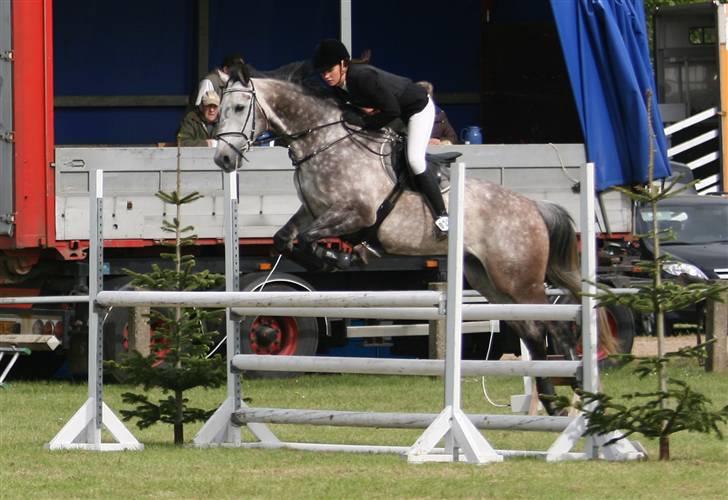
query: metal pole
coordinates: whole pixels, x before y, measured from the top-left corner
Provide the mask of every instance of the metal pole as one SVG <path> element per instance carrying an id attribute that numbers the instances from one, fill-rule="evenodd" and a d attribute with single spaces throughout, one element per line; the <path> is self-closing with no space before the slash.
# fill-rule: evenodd
<path id="1" fill-rule="evenodd" d="M 103 420 L 103 325 L 100 320 L 96 297 L 103 287 L 103 170 L 91 169 L 89 173 L 94 195 L 90 200 L 89 215 L 89 237 L 95 238 L 95 244 L 89 244 L 89 310 L 88 333 L 88 399 L 93 402 L 95 418 L 86 428 L 86 444 L 101 445 L 101 431 Z"/>
<path id="2" fill-rule="evenodd" d="M 234 171 L 225 176 L 225 192 L 228 205 L 225 215 L 225 292 L 239 292 L 239 251 L 238 228 L 238 173 Z M 231 309 L 226 308 L 226 321 L 227 333 L 226 348 L 227 360 L 231 360 L 235 355 L 240 354 L 239 323 L 233 316 Z M 227 396 L 231 400 L 234 411 L 240 409 L 240 383 L 239 376 L 228 369 L 227 374 Z M 232 434 L 229 438 L 236 442 L 240 441 L 240 431 L 229 430 Z"/>
<path id="3" fill-rule="evenodd" d="M 400 413 L 328 410 L 261 408 L 244 408 L 234 414 L 233 422 L 239 426 L 252 422 L 279 424 L 316 425 L 358 427 L 423 429 L 431 425 L 437 415 L 433 413 Z M 469 414 L 468 418 L 476 428 L 483 429 L 552 432 L 562 432 L 574 417 L 503 415 Z"/>
<path id="4" fill-rule="evenodd" d="M 452 195 L 464 195 L 465 164 L 459 162 L 452 171 L 452 182 L 455 189 L 451 189 L 451 197 L 449 201 L 450 221 L 448 248 L 447 287 L 447 301 L 445 375 L 445 406 L 456 410 L 460 409 L 461 390 L 460 383 L 461 372 L 460 365 L 462 346 L 461 335 L 462 329 L 463 245 L 463 225 L 465 200 Z"/>
<path id="5" fill-rule="evenodd" d="M 581 218 L 581 228 L 582 296 L 582 318 L 583 368 L 584 376 L 583 387 L 586 392 L 596 393 L 599 389 L 599 380 L 597 356 L 597 327 L 596 300 L 594 296 L 597 290 L 596 285 L 596 235 L 594 222 L 595 212 L 594 196 L 595 192 L 594 163 L 587 163 L 582 170 L 581 186 L 585 194 L 581 196 L 580 214 Z M 587 436 L 585 451 L 590 458 L 596 458 L 598 454 L 598 443 L 592 436 Z"/>
<path id="6" fill-rule="evenodd" d="M 352 48 L 352 0 L 340 0 L 340 40 L 346 47 L 351 54 Z"/>
<path id="7" fill-rule="evenodd" d="M 174 292 L 156 291 L 109 291 L 100 293 L 96 300 L 100 305 L 129 307 L 145 305 L 156 307 L 188 306 L 217 308 L 222 307 L 313 307 L 325 306 L 330 307 L 425 307 L 438 305 L 442 295 L 434 291 L 385 291 L 341 292 L 308 292 L 304 294 L 297 292 L 236 291 L 228 292 L 202 291 Z"/>
<path id="8" fill-rule="evenodd" d="M 450 367 L 444 360 L 417 359 L 358 358 L 317 356 L 289 356 L 242 354 L 233 357 L 231 365 L 234 370 L 243 371 L 284 371 L 322 373 L 343 373 L 420 376 L 447 376 Z M 458 371 L 466 376 L 488 375 L 513 376 L 576 377 L 581 361 L 497 361 L 463 360 Z"/>
<path id="9" fill-rule="evenodd" d="M 595 190 L 594 163 L 587 163 L 583 169 L 581 185 L 587 195 L 581 197 L 581 205 L 580 214 L 581 218 L 582 278 L 582 332 L 584 372 L 584 390 L 595 393 L 599 390 L 599 381 L 597 357 L 597 329 L 596 300 L 594 296 L 596 292 L 596 235 L 594 221 L 595 209 L 594 196 Z"/>

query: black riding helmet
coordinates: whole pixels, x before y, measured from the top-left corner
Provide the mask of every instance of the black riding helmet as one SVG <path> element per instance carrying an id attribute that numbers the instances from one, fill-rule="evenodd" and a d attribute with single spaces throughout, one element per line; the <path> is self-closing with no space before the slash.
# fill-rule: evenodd
<path id="1" fill-rule="evenodd" d="M 347 49 L 339 40 L 333 39 L 323 39 L 318 45 L 315 50 L 313 58 L 313 66 L 317 72 L 322 72 L 337 64 L 342 60 L 350 61 L 350 55 Z"/>

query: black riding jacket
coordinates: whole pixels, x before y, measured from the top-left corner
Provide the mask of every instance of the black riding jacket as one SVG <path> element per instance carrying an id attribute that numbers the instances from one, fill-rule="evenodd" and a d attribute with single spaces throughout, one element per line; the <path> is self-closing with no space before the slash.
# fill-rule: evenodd
<path id="1" fill-rule="evenodd" d="M 355 106 L 363 108 L 375 108 L 379 113 L 363 116 L 365 128 L 372 129 L 380 129 L 395 119 L 400 118 L 406 123 L 412 115 L 420 111 L 426 106 L 428 97 L 425 89 L 417 85 L 407 78 L 390 73 L 369 65 L 353 63 L 349 65 L 346 80 L 346 90 L 338 87 L 333 89 L 339 98 Z"/>

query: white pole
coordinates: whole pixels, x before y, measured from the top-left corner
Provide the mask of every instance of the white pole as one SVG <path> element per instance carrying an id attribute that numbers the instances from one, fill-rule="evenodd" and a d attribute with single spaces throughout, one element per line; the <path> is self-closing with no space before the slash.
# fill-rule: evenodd
<path id="1" fill-rule="evenodd" d="M 584 390 L 594 393 L 599 390 L 599 379 L 597 357 L 597 320 L 595 295 L 597 290 L 596 285 L 596 236 L 594 220 L 595 204 L 593 193 L 595 192 L 594 169 L 594 163 L 587 163 L 582 175 L 581 188 L 586 194 L 581 197 L 581 206 L 580 210 L 581 220 L 582 276 L 582 330 L 584 373 Z"/>
<path id="2" fill-rule="evenodd" d="M 582 347 L 584 379 L 583 384 L 583 389 L 588 392 L 595 393 L 599 391 L 599 379 L 597 355 L 598 347 L 596 300 L 594 296 L 597 290 L 596 285 L 596 235 L 594 222 L 595 214 L 595 175 L 593 163 L 587 163 L 583 171 L 581 183 L 581 188 L 587 194 L 581 196 L 581 209 L 582 287 Z M 586 454 L 592 458 L 596 458 L 598 454 L 597 443 L 590 435 L 586 440 L 585 449 Z"/>
<path id="3" fill-rule="evenodd" d="M 89 276 L 88 280 L 89 296 L 88 347 L 88 399 L 93 402 L 94 419 L 86 428 L 86 444 L 100 445 L 101 439 L 103 391 L 103 332 L 95 300 L 98 293 L 103 287 L 103 170 L 90 169 L 90 186 L 94 186 L 94 195 L 89 201 L 89 238 L 95 238 L 96 243 L 89 246 Z"/>
<path id="4" fill-rule="evenodd" d="M 88 397 L 86 401 L 49 443 L 47 447 L 52 450 L 67 449 L 77 449 L 102 451 L 140 450 L 144 448 L 103 401 L 103 325 L 99 317 L 99 306 L 95 299 L 103 286 L 103 170 L 89 169 L 89 281 L 88 358 Z M 103 426 L 117 442 L 101 442 L 101 433 Z"/>
<path id="5" fill-rule="evenodd" d="M 104 306 L 121 306 L 128 307 L 144 305 L 155 307 L 191 306 L 202 307 L 314 307 L 322 306 L 333 307 L 423 307 L 438 305 L 442 294 L 435 291 L 381 291 L 343 292 L 309 292 L 305 293 L 295 292 L 238 291 L 228 292 L 202 291 L 172 292 L 166 291 L 109 291 L 99 293 L 97 303 Z"/>
<path id="6" fill-rule="evenodd" d="M 352 49 L 352 0 L 340 0 L 340 40 L 348 50 L 351 55 Z"/>
<path id="7" fill-rule="evenodd" d="M 423 376 L 447 376 L 449 368 L 445 361 L 435 359 L 367 358 L 313 356 L 289 356 L 243 354 L 232 357 L 231 368 L 240 371 L 283 371 L 325 373 L 345 373 Z M 513 376 L 575 377 L 581 365 L 581 361 L 503 361 L 461 360 L 458 371 L 463 375 L 469 376 L 490 375 Z"/>

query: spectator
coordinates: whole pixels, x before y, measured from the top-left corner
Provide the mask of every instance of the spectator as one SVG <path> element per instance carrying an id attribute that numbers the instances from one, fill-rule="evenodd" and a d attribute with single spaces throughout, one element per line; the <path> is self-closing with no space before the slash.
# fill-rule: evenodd
<path id="1" fill-rule="evenodd" d="M 444 145 L 451 144 L 455 144 L 459 143 L 457 134 L 450 123 L 444 110 L 435 104 L 435 117 L 430 139 L 428 143 L 435 145 L 440 144 Z M 429 81 L 418 81 L 417 84 L 424 87 L 434 104 L 433 93 L 434 95 L 434 86 Z"/>
<path id="2" fill-rule="evenodd" d="M 196 108 L 187 112 L 182 121 L 177 136 L 179 145 L 184 146 L 216 146 L 217 142 L 215 138 L 219 114 L 219 109 L 220 99 L 217 93 L 213 91 L 208 91 L 201 99 L 201 104 Z"/>
<path id="3" fill-rule="evenodd" d="M 208 91 L 214 91 L 218 96 L 222 96 L 222 92 L 229 78 L 229 69 L 235 61 L 243 59 L 239 54 L 230 54 L 225 57 L 221 66 L 214 69 L 203 78 L 199 83 L 198 88 L 194 102 L 189 103 L 192 107 L 201 105 L 202 98 Z"/>

